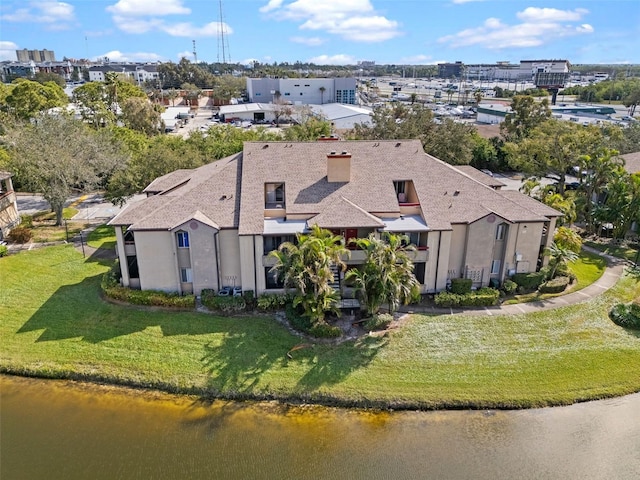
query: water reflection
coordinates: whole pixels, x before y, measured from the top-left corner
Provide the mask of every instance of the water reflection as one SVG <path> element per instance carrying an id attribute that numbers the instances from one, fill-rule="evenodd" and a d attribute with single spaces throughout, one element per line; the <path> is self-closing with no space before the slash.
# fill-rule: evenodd
<path id="1" fill-rule="evenodd" d="M 407 479 L 420 478 L 527 479 L 554 478 L 573 479 L 636 479 L 640 470 L 640 393 L 623 398 L 559 408 L 518 411 L 364 412 L 308 406 L 291 408 L 273 403 L 247 404 L 222 402 L 207 403 L 156 393 L 139 393 L 121 389 L 0 376 L 2 407 L 1 425 L 2 457 L 0 476 L 3 480 L 18 478 L 82 479 L 187 478 L 247 479 Z"/>

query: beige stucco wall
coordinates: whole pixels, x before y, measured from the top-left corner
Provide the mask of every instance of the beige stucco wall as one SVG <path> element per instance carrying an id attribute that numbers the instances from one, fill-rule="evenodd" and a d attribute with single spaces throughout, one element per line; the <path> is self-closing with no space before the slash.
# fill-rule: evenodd
<path id="1" fill-rule="evenodd" d="M 238 232 L 236 229 L 231 230 L 221 230 L 218 235 L 219 248 L 220 254 L 220 278 L 221 286 L 243 286 L 242 282 L 239 239 Z"/>
<path id="2" fill-rule="evenodd" d="M 168 231 L 136 231 L 134 234 L 137 254 L 137 258 L 140 274 L 140 285 L 143 290 L 148 290 L 152 289 L 170 292 L 176 292 L 180 290 L 179 285 L 179 280 L 176 257 L 176 249 L 174 239 L 174 235 Z"/>
<path id="3" fill-rule="evenodd" d="M 450 245 L 450 251 L 448 259 L 447 273 L 448 271 L 451 278 L 460 278 L 464 273 L 464 262 L 467 225 L 465 224 L 456 224 L 452 226 Z"/>
<path id="4" fill-rule="evenodd" d="M 243 290 L 253 290 L 256 295 L 259 290 L 256 284 L 256 276 L 258 282 L 260 282 L 261 270 L 261 264 L 255 260 L 260 259 L 262 255 L 263 245 L 262 237 L 258 236 L 243 236 L 239 236 L 239 249 L 240 269 L 242 281 L 242 286 Z M 254 240 L 255 242 L 255 251 L 254 248 Z"/>
<path id="5" fill-rule="evenodd" d="M 182 263 L 182 259 L 179 259 L 179 265 L 186 268 L 190 267 L 192 270 L 193 290 L 196 295 L 199 295 L 203 289 L 208 289 L 219 290 L 217 270 L 217 253 L 215 249 L 215 235 L 217 230 L 205 224 L 194 220 L 175 230 L 183 230 L 189 232 L 190 242 L 190 249 L 177 249 L 179 256 L 183 251 L 189 255 L 189 264 Z M 197 228 L 192 228 L 197 224 Z"/>
<path id="6" fill-rule="evenodd" d="M 126 287 L 130 286 L 129 274 L 128 269 L 128 265 L 125 252 L 124 236 L 122 232 L 122 228 L 119 226 L 115 226 L 114 229 L 116 234 L 117 248 L 117 252 L 120 264 L 122 286 Z"/>
<path id="7" fill-rule="evenodd" d="M 453 231 L 442 231 L 440 236 L 439 253 L 439 260 L 437 263 L 437 276 L 436 291 L 440 291 L 446 288 L 449 267 L 450 263 L 448 261 L 452 254 Z M 434 263 L 436 260 L 433 255 L 429 263 Z M 437 249 L 433 251 L 437 255 L 438 250 Z"/>

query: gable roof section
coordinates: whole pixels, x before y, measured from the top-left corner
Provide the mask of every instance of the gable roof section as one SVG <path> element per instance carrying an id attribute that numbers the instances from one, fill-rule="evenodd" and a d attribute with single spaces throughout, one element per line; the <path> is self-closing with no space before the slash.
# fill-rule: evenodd
<path id="1" fill-rule="evenodd" d="M 308 226 L 317 225 L 322 228 L 332 229 L 333 228 L 380 228 L 384 227 L 383 221 L 359 207 L 344 197 L 341 196 L 328 204 L 322 212 L 308 220 Z"/>
<path id="2" fill-rule="evenodd" d="M 242 176 L 242 193 L 239 231 L 240 235 L 258 235 L 263 231 L 264 211 L 264 183 L 284 183 L 286 214 L 291 215 L 313 217 L 330 208 L 336 210 L 331 214 L 334 218 L 340 214 L 338 206 L 347 207 L 344 202 L 330 206 L 338 197 L 343 197 L 364 211 L 379 217 L 398 217 L 400 212 L 393 181 L 409 180 L 413 182 L 424 220 L 431 230 L 448 230 L 453 223 L 470 223 L 490 213 L 495 213 L 511 222 L 526 221 L 546 221 L 548 215 L 560 215 L 554 209 L 534 207 L 525 200 L 517 201 L 517 196 L 506 195 L 479 182 L 450 165 L 424 153 L 419 140 L 395 140 L 387 141 L 297 142 L 246 142 L 244 146 Z M 327 154 L 333 150 L 351 153 L 350 182 L 327 182 Z"/>
<path id="3" fill-rule="evenodd" d="M 456 165 L 455 168 L 467 175 L 473 179 L 485 185 L 492 187 L 502 187 L 506 186 L 504 183 L 498 180 L 491 176 L 486 174 L 470 165 Z"/>
<path id="4" fill-rule="evenodd" d="M 171 230 L 191 219 L 195 219 L 215 228 L 237 228 L 239 218 L 241 154 L 237 154 L 191 170 L 180 170 L 161 177 L 152 183 L 150 187 L 155 184 L 155 188 L 166 187 L 161 192 L 129 206 L 111 221 L 110 225 L 127 225 L 132 230 Z"/>

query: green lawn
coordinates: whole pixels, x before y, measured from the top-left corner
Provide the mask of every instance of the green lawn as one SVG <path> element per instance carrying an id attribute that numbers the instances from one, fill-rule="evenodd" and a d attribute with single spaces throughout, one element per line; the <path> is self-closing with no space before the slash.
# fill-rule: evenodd
<path id="1" fill-rule="evenodd" d="M 89 233 L 87 240 L 88 245 L 94 248 L 102 248 L 113 249 L 116 244 L 116 237 L 114 227 L 104 224 L 97 227 Z"/>
<path id="2" fill-rule="evenodd" d="M 599 251 L 604 253 L 631 261 L 635 261 L 638 257 L 638 250 L 629 246 L 624 246 L 608 245 L 589 241 L 584 244 Z"/>
<path id="3" fill-rule="evenodd" d="M 99 294 L 100 276 L 109 266 L 84 258 L 72 246 L 57 246 L 25 252 L 0 259 L 0 371 L 19 374 L 95 380 L 158 388 L 170 391 L 236 398 L 281 398 L 349 405 L 412 408 L 449 407 L 525 407 L 560 404 L 640 391 L 640 332 L 627 331 L 610 322 L 606 314 L 613 304 L 640 297 L 639 279 L 625 276 L 616 287 L 588 303 L 528 315 L 494 316 L 412 316 L 399 328 L 382 337 L 372 336 L 337 346 L 320 344 L 294 351 L 290 360 L 286 353 L 295 345 L 308 342 L 292 335 L 269 316 L 225 318 L 199 313 L 171 312 L 114 305 L 103 301 Z"/>
<path id="4" fill-rule="evenodd" d="M 576 282 L 568 288 L 565 292 L 558 294 L 544 294 L 537 291 L 523 294 L 516 295 L 505 300 L 502 304 L 513 304 L 530 302 L 543 300 L 579 290 L 595 282 L 604 273 L 606 266 L 606 261 L 598 255 L 582 250 L 577 261 L 569 263 L 570 269 L 576 276 Z"/>

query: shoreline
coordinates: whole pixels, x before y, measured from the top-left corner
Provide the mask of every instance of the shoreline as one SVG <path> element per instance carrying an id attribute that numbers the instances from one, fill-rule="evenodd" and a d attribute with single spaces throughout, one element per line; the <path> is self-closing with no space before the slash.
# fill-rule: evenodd
<path id="1" fill-rule="evenodd" d="M 421 402 L 411 401 L 355 400 L 323 395 L 299 395 L 251 394 L 236 392 L 218 393 L 201 387 L 180 387 L 169 383 L 155 382 L 143 383 L 115 377 L 70 372 L 66 375 L 48 375 L 44 372 L 30 371 L 19 372 L 0 365 L 0 376 L 45 380 L 75 382 L 94 387 L 103 386 L 124 389 L 137 392 L 159 393 L 188 398 L 192 397 L 204 402 L 224 401 L 243 402 L 276 402 L 284 406 L 313 406 L 351 410 L 400 411 L 425 411 L 496 410 L 511 411 L 568 406 L 587 402 L 617 398 L 640 393 L 640 388 L 615 394 L 606 394 L 578 397 L 571 401 L 557 401 L 529 402 L 525 401 L 501 402 Z"/>

